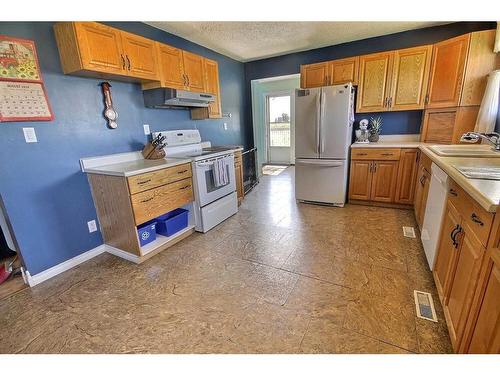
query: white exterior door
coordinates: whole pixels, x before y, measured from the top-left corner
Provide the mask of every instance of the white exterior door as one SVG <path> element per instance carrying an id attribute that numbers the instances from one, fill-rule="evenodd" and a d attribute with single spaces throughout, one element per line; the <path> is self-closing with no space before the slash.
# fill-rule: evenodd
<path id="1" fill-rule="evenodd" d="M 266 95 L 266 121 L 267 143 L 267 160 L 269 164 L 291 164 L 293 159 L 293 147 L 294 143 L 293 134 L 293 119 L 294 115 L 293 110 L 293 96 L 289 93 L 278 93 L 276 94 L 270 94 Z"/>

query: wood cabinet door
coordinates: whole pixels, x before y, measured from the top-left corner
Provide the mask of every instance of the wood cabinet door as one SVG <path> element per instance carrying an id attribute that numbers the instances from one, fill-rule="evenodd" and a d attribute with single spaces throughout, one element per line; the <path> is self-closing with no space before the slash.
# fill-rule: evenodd
<path id="1" fill-rule="evenodd" d="M 458 250 L 458 242 L 453 242 L 453 237 L 459 229 L 461 221 L 461 218 L 458 212 L 452 203 L 448 200 L 444 216 L 436 259 L 434 266 L 433 273 L 436 286 L 443 305 L 447 304 L 449 286 L 452 279 L 453 273 L 455 267 Z"/>
<path id="2" fill-rule="evenodd" d="M 415 187 L 415 179 L 417 172 L 417 161 L 418 149 L 402 149 L 401 151 L 399 163 L 398 174 L 396 186 L 396 195 L 395 202 L 402 204 L 413 204 Z"/>
<path id="3" fill-rule="evenodd" d="M 394 52 L 387 52 L 361 56 L 360 59 L 360 64 L 359 81 L 357 99 L 357 112 L 367 112 L 388 111 L 388 102 L 390 91 Z"/>
<path id="4" fill-rule="evenodd" d="M 456 108 L 449 108 L 445 109 L 429 109 L 425 110 L 423 119 L 421 139 L 423 142 L 448 144 L 452 143 L 456 119 L 456 114 L 457 112 Z"/>
<path id="5" fill-rule="evenodd" d="M 151 40 L 140 36 L 125 32 L 121 32 L 121 34 L 123 49 L 126 61 L 126 65 L 129 76 L 135 77 L 148 80 L 159 80 L 157 60 L 157 54 L 155 50 L 155 43 Z"/>
<path id="6" fill-rule="evenodd" d="M 122 75 L 126 74 L 126 63 L 122 47 L 121 34 L 119 30 L 94 22 L 75 22 L 74 26 L 79 47 L 79 51 L 82 63 L 84 69 L 102 72 Z"/>
<path id="7" fill-rule="evenodd" d="M 487 81 L 487 77 L 489 73 L 500 67 L 500 54 L 493 52 L 495 40 L 496 30 L 486 30 L 471 33 L 469 49 L 463 86 L 460 106 L 469 106 L 480 105 L 485 91 Z"/>
<path id="8" fill-rule="evenodd" d="M 463 234 L 458 234 L 460 244 L 458 247 L 458 254 L 452 280 L 450 282 L 447 304 L 444 305 L 445 313 L 449 317 L 448 322 L 450 337 L 453 345 L 456 350 L 462 335 L 472 302 L 474 290 L 476 289 L 482 260 L 485 252 L 485 248 L 473 233 L 465 226 Z"/>
<path id="9" fill-rule="evenodd" d="M 359 56 L 354 56 L 356 57 L 335 60 L 328 62 L 328 85 L 336 85 L 351 82 L 355 85 L 359 84 L 358 83 L 359 67 Z"/>
<path id="10" fill-rule="evenodd" d="M 396 181 L 398 169 L 398 161 L 380 161 L 376 160 L 373 165 L 373 177 L 370 196 L 372 201 L 383 202 L 394 202 L 396 186 Z"/>
<path id="11" fill-rule="evenodd" d="M 370 200 L 370 196 L 372 180 L 372 161 L 368 160 L 352 160 L 351 163 L 350 177 L 349 192 L 349 198 L 353 200 Z"/>
<path id="12" fill-rule="evenodd" d="M 220 91 L 219 79 L 218 66 L 218 62 L 204 58 L 205 84 L 205 92 L 216 95 L 216 102 L 210 103 L 208 109 L 210 118 L 221 118 L 222 116 L 221 106 Z"/>
<path id="13" fill-rule="evenodd" d="M 484 280 L 480 293 L 480 302 L 478 308 L 479 310 L 470 342 L 467 352 L 477 354 L 500 354 L 500 259 L 500 249 L 496 247 L 488 249 L 488 260 L 486 263 L 486 272 Z"/>
<path id="14" fill-rule="evenodd" d="M 417 47 L 394 51 L 393 78 L 391 88 L 391 94 L 389 100 L 389 106 L 391 110 L 415 110 L 424 108 L 429 74 L 432 51 L 432 45 Z"/>
<path id="15" fill-rule="evenodd" d="M 328 62 L 323 62 L 321 63 L 312 64 L 306 65 L 301 65 L 300 71 L 301 75 L 301 88 L 311 88 L 325 86 L 329 83 L 327 82 L 328 72 Z"/>
<path id="16" fill-rule="evenodd" d="M 160 75 L 162 86 L 177 89 L 184 89 L 185 85 L 185 80 L 183 74 L 183 63 L 182 50 L 165 44 L 157 43 L 156 46 Z"/>
<path id="17" fill-rule="evenodd" d="M 204 63 L 204 59 L 200 56 L 186 51 L 182 51 L 183 59 L 184 73 L 186 77 L 187 81 L 187 88 L 192 91 L 201 92 L 205 92 L 205 84 Z"/>
<path id="18" fill-rule="evenodd" d="M 467 34 L 443 41 L 434 45 L 429 86 L 426 108 L 442 108 L 458 106 L 460 99 L 462 88 L 468 48 L 469 46 L 470 34 Z"/>

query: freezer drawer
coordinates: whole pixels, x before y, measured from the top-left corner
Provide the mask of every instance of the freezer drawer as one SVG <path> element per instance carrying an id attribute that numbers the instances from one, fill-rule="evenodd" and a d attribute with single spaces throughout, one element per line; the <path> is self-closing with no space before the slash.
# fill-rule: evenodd
<path id="1" fill-rule="evenodd" d="M 346 199 L 347 171 L 347 164 L 346 160 L 305 159 L 296 159 L 295 170 L 295 195 L 297 200 L 331 204 L 343 207 Z"/>

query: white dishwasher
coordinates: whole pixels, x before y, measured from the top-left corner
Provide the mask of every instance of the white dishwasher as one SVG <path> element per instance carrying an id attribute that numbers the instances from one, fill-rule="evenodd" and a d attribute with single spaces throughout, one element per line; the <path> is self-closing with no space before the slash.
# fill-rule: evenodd
<path id="1" fill-rule="evenodd" d="M 433 162 L 431 167 L 432 175 L 426 204 L 424 220 L 421 232 L 421 238 L 429 266 L 431 270 L 433 269 L 435 257 L 439 244 L 438 242 L 440 235 L 448 190 L 448 177 L 446 173 L 435 164 Z"/>

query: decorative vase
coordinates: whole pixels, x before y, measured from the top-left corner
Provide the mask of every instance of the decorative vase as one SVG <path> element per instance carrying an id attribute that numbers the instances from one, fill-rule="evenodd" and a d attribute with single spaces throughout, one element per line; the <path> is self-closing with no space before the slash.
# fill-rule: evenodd
<path id="1" fill-rule="evenodd" d="M 377 133 L 372 133 L 371 135 L 370 133 L 369 140 L 371 142 L 378 142 L 379 138 L 379 134 Z"/>

